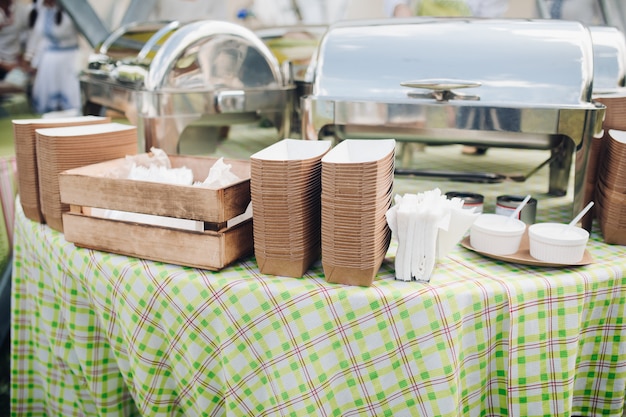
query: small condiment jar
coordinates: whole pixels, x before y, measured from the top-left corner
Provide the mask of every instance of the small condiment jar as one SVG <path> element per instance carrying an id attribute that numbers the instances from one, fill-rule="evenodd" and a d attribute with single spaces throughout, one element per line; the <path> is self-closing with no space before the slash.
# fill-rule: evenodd
<path id="1" fill-rule="evenodd" d="M 506 216 L 510 216 L 524 199 L 526 196 L 508 195 L 502 195 L 497 197 L 495 212 L 497 214 Z M 518 218 L 528 225 L 534 224 L 536 219 L 537 204 L 537 200 L 532 197 L 522 209 Z"/>
<path id="2" fill-rule="evenodd" d="M 457 191 L 451 191 L 446 193 L 446 197 L 449 199 L 456 197 L 461 199 L 464 201 L 463 208 L 468 209 L 475 208 L 475 213 L 483 213 L 484 196 L 480 194 L 472 193 Z"/>

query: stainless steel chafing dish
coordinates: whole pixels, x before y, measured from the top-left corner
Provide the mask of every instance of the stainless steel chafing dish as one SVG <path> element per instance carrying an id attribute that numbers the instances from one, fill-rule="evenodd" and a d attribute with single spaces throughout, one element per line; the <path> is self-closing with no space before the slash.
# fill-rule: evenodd
<path id="1" fill-rule="evenodd" d="M 582 206 L 582 191 L 590 141 L 601 128 L 605 106 L 592 102 L 593 50 L 590 31 L 580 23 L 570 21 L 446 18 L 411 18 L 360 22 L 344 22 L 331 26 L 323 37 L 307 76 L 312 85 L 312 94 L 302 98 L 303 117 L 302 130 L 305 139 L 317 139 L 328 134 L 338 140 L 349 138 L 395 138 L 399 141 L 550 150 L 549 194 L 566 195 L 571 164 L 575 154 L 575 184 L 574 211 Z"/>
<path id="2" fill-rule="evenodd" d="M 142 79 L 154 55 L 156 47 L 161 45 L 168 36 L 181 25 L 177 22 L 140 22 L 126 25 L 111 33 L 95 50 L 93 54 L 89 56 L 87 66 L 80 75 L 80 82 L 83 101 L 83 114 L 99 114 L 105 109 L 115 110 L 127 115 L 132 123 L 136 123 L 136 94 L 141 88 L 141 80 L 133 80 L 130 73 L 119 72 L 119 67 L 125 68 L 127 65 L 136 66 L 135 72 L 139 72 Z"/>
<path id="3" fill-rule="evenodd" d="M 234 124 L 269 121 L 278 129 L 278 138 L 286 135 L 290 130 L 295 90 L 289 65 L 282 67 L 266 45 L 252 31 L 239 25 L 227 22 L 206 20 L 186 23 L 172 22 L 141 23 L 128 26 L 111 35 L 91 59 L 81 78 L 81 84 L 85 102 L 84 113 L 100 112 L 99 106 L 121 110 L 130 121 L 137 124 L 143 141 L 139 147 L 148 150 L 153 146 L 163 149 L 168 153 L 200 153 L 211 150 L 202 144 L 214 144 L 227 136 L 228 127 Z"/>
<path id="4" fill-rule="evenodd" d="M 594 51 L 594 69 L 593 92 L 594 96 L 614 92 L 623 88 L 626 84 L 626 39 L 622 31 L 614 27 L 604 26 L 589 26 L 591 34 Z"/>

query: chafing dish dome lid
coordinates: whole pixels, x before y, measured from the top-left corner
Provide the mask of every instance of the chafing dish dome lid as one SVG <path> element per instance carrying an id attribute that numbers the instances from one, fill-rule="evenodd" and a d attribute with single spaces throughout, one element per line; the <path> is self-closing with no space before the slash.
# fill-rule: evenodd
<path id="1" fill-rule="evenodd" d="M 265 44 L 255 33 L 244 27 L 230 22 L 206 20 L 183 23 L 177 21 L 147 22 L 133 23 L 120 28 L 111 34 L 90 57 L 84 75 L 86 79 L 105 80 L 138 91 L 196 92 L 220 89 L 285 89 L 292 80 L 286 79 L 276 58 Z"/>
<path id="2" fill-rule="evenodd" d="M 589 28 L 591 33 L 594 51 L 594 75 L 593 90 L 594 94 L 599 94 L 613 92 L 625 86 L 626 80 L 626 39 L 621 31 L 615 27 L 603 26 L 590 26 Z"/>
<path id="3" fill-rule="evenodd" d="M 415 101 L 422 89 L 405 86 L 409 83 L 434 80 L 461 80 L 471 84 L 461 92 L 474 95 L 481 102 L 541 106 L 584 106 L 590 101 L 593 77 L 593 48 L 588 28 L 578 22 L 529 19 L 416 18 L 369 21 L 343 22 L 331 26 L 323 38 L 314 61 L 309 68 L 308 81 L 313 83 L 313 95 L 320 98 L 346 99 L 384 102 Z"/>
<path id="4" fill-rule="evenodd" d="M 87 70 L 101 71 L 103 75 L 108 75 L 112 68 L 121 63 L 128 63 L 149 65 L 149 61 L 168 36 L 180 26 L 179 22 L 161 21 L 135 22 L 122 26 L 110 34 L 95 50 L 88 60 Z"/>
<path id="5" fill-rule="evenodd" d="M 223 88 L 244 90 L 264 88 L 281 89 L 288 81 L 284 79 L 277 60 L 260 38 L 247 28 L 230 22 L 209 20 L 188 23 L 172 33 L 159 49 L 152 60 L 144 81 L 145 91 L 189 91 L 214 90 Z"/>

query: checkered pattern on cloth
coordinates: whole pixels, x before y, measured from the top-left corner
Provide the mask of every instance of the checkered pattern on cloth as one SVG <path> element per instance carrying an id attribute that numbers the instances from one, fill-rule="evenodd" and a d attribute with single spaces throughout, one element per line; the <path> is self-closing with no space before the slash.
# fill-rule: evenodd
<path id="1" fill-rule="evenodd" d="M 4 157 L 0 159 L 0 270 L 4 270 L 5 267 L 9 265 L 10 257 L 12 250 L 13 229 L 14 217 L 14 204 L 17 193 L 16 166 L 16 162 L 15 157 Z"/>
<path id="2" fill-rule="evenodd" d="M 430 284 L 394 281 L 392 258 L 386 260 L 372 288 L 351 287 L 326 283 L 319 263 L 302 279 L 262 276 L 252 257 L 216 273 L 76 248 L 61 234 L 25 218 L 17 205 L 15 240 L 14 285 L 12 304 L 12 411 L 14 415 L 187 416 L 362 416 L 444 416 L 515 415 L 519 416 L 622 415 L 626 376 L 624 247 L 605 245 L 595 235 L 588 247 L 597 262 L 586 267 L 556 269 L 520 266 L 491 260 L 460 247 L 439 263 Z"/>

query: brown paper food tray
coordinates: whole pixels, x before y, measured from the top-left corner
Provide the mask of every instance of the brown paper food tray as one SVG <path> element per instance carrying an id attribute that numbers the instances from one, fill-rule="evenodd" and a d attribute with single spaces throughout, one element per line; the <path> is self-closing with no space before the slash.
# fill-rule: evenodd
<path id="1" fill-rule="evenodd" d="M 623 92 L 616 92 L 616 93 L 604 95 L 598 95 L 594 97 L 594 101 L 598 101 L 606 106 L 605 117 L 603 123 L 603 127 L 607 129 L 626 130 L 626 118 L 624 117 L 626 114 L 626 97 Z"/>
<path id="2" fill-rule="evenodd" d="M 224 229 L 218 232 L 212 231 L 197 232 L 150 225 L 93 217 L 72 211 L 63 213 L 64 234 L 67 241 L 75 244 L 76 246 L 173 264 L 217 271 L 238 259 L 253 253 L 252 223 L 250 219 L 228 229 Z"/>
<path id="3" fill-rule="evenodd" d="M 15 145 L 16 162 L 18 173 L 18 188 L 20 196 L 20 200 L 25 216 L 29 219 L 41 223 L 46 223 L 42 212 L 38 174 L 38 166 L 36 148 L 36 130 L 45 128 L 62 127 L 96 124 L 103 124 L 112 122 L 110 117 L 82 116 L 58 119 L 13 119 L 13 137 Z"/>
<path id="4" fill-rule="evenodd" d="M 608 244 L 626 245 L 626 227 L 621 227 L 618 225 L 613 224 L 600 220 L 600 226 L 604 242 Z"/>
<path id="5" fill-rule="evenodd" d="M 361 269 L 346 267 L 341 267 L 328 265 L 322 262 L 324 274 L 327 282 L 355 286 L 363 286 L 367 287 L 371 286 L 380 268 L 381 267 L 375 268 Z"/>
<path id="6" fill-rule="evenodd" d="M 372 285 L 382 265 L 386 254 L 384 253 L 374 260 L 372 265 L 376 265 L 375 267 L 363 268 L 359 268 L 335 265 L 327 262 L 326 263 L 322 257 L 322 265 L 325 276 L 327 282 L 355 286 L 365 286 L 367 287 Z"/>
<path id="7" fill-rule="evenodd" d="M 262 274 L 298 278 L 303 277 L 310 267 L 319 257 L 320 249 L 316 248 L 304 255 L 299 259 L 286 260 L 277 258 L 267 257 L 256 255 L 256 258 L 259 269 Z"/>
<path id="8" fill-rule="evenodd" d="M 195 220 L 213 223 L 222 223 L 240 214 L 244 213 L 250 201 L 250 161 L 224 159 L 225 163 L 232 165 L 232 172 L 239 177 L 241 181 L 221 189 L 209 189 L 204 187 L 186 186 L 104 177 L 105 174 L 113 172 L 124 164 L 124 158 L 118 159 L 64 171 L 59 176 L 61 201 L 66 204 L 115 210 Z M 195 181 L 204 181 L 217 158 L 171 155 L 169 158 L 174 169 L 185 166 L 193 171 Z"/>

